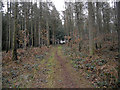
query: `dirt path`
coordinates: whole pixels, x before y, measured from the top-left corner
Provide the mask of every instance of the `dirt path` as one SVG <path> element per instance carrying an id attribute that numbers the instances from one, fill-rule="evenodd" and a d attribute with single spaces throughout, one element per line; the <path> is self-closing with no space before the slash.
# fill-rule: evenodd
<path id="1" fill-rule="evenodd" d="M 67 61 L 66 63 L 66 58 L 62 58 L 64 57 L 62 55 L 58 55 L 58 51 L 57 53 L 58 50 L 56 50 L 56 55 L 55 53 L 56 59 L 57 60 L 58 60 L 60 64 L 61 68 L 60 66 L 63 80 L 63 82 L 66 88 L 68 88 L 72 87 L 70 88 L 79 87 L 79 85 L 77 85 L 77 83 L 73 80 L 74 78 L 71 74 L 71 72 L 69 70 L 70 66 L 69 68 L 67 64 L 66 66 Z"/>
<path id="2" fill-rule="evenodd" d="M 47 81 L 48 81 L 47 85 L 43 85 L 46 87 L 53 88 L 89 88 L 93 87 L 90 83 L 79 74 L 79 72 L 75 71 L 73 67 L 71 65 L 69 59 L 67 59 L 65 55 L 62 52 L 62 47 L 58 46 L 60 47 L 56 47 L 51 50 L 53 52 L 49 53 L 52 54 L 48 59 L 48 64 L 51 64 L 51 66 L 47 65 L 49 66 L 45 66 L 51 70 L 51 71 L 48 72 L 48 74 Z"/>
<path id="3" fill-rule="evenodd" d="M 44 52 L 44 54 L 42 54 L 38 52 L 36 57 L 36 54 L 32 56 L 31 56 L 24 61 L 19 64 L 17 64 L 13 62 L 7 66 L 7 65 L 3 67 L 4 69 L 3 87 L 8 88 L 8 87 L 17 88 L 89 88 L 94 87 L 85 79 L 84 79 L 80 73 L 80 72 L 75 71 L 71 64 L 71 60 L 66 57 L 63 53 L 62 50 L 63 52 L 62 46 L 54 46 L 49 49 L 49 51 Z M 41 55 L 44 55 L 46 52 L 46 55 L 41 60 Z"/>

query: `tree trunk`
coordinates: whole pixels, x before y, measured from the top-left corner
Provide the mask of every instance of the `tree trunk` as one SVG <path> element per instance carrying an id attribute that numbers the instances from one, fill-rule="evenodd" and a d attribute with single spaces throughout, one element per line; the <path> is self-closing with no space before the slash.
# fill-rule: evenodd
<path id="1" fill-rule="evenodd" d="M 101 36 L 102 32 L 102 25 L 101 14 L 101 10 L 100 9 L 101 3 L 99 2 L 96 3 L 96 10 L 97 8 L 96 12 L 97 10 L 96 15 L 97 19 L 96 17 L 97 21 L 97 35 L 96 33 L 97 37 L 100 36 Z M 97 48 L 95 49 L 101 48 L 101 41 L 100 40 L 96 42 Z"/>
<path id="2" fill-rule="evenodd" d="M 2 52 L 2 22 L 0 22 L 0 52 Z M 0 11 L 0 20 L 2 21 L 2 12 Z M 0 53 L 0 57 L 2 57 L 1 53 Z M 0 58 L 0 60 L 3 60 Z M 1 7 L 1 6 L 0 6 Z M 1 9 L 1 8 L 0 8 Z"/>
<path id="3" fill-rule="evenodd" d="M 27 44 L 26 39 L 27 35 L 26 37 L 27 33 L 26 35 L 27 29 L 27 10 L 25 10 L 25 30 L 24 43 L 24 49 L 27 49 L 26 44 Z M 25 3 L 25 5 L 26 5 L 26 4 Z M 27 8 L 26 7 L 26 9 L 27 9 Z"/>
<path id="4" fill-rule="evenodd" d="M 89 22 L 89 52 L 91 56 L 94 54 L 94 46 L 93 35 L 94 27 L 94 23 L 93 10 L 92 2 L 88 2 L 88 8 Z"/>
<path id="5" fill-rule="evenodd" d="M 52 41 L 53 46 L 55 43 L 55 32 L 54 34 L 55 28 L 53 24 L 53 30 Z"/>
<path id="6" fill-rule="evenodd" d="M 7 21 L 7 25 L 6 28 L 7 28 L 6 31 L 6 54 L 8 51 L 9 39 L 9 21 Z M 7 20 L 9 19 L 8 12 L 7 13 Z M 8 9 L 8 0 L 7 2 L 7 11 Z"/>
<path id="7" fill-rule="evenodd" d="M 39 47 L 41 47 L 41 33 L 40 35 L 41 31 L 41 27 L 40 20 L 39 21 Z"/>
<path id="8" fill-rule="evenodd" d="M 6 32 L 6 54 L 8 52 L 8 48 L 9 36 L 9 23 L 7 23 L 6 29 L 7 27 Z M 7 15 L 7 20 L 8 18 L 8 13 Z"/>
<path id="9" fill-rule="evenodd" d="M 32 1 L 31 3 L 31 45 L 33 48 L 33 42 L 34 44 L 33 39 L 33 10 Z"/>
<path id="10" fill-rule="evenodd" d="M 34 37 L 33 35 L 34 39 L 34 46 L 36 46 L 36 21 L 34 19 Z"/>
<path id="11" fill-rule="evenodd" d="M 17 9 L 18 5 L 17 7 L 17 2 L 15 2 L 15 9 L 14 22 L 14 28 L 13 39 L 13 43 L 12 56 L 12 60 L 17 60 L 17 53 L 16 40 L 17 28 Z"/>
<path id="12" fill-rule="evenodd" d="M 1 21 L 0 23 L 0 63 L 2 63 L 2 23 Z M 0 79 L 1 77 L 0 82 L 0 89 L 2 90 L 2 73 L 0 73 Z M 0 11 L 0 19 L 2 21 L 2 12 Z M 2 64 L 0 65 L 1 69 L 0 67 L 0 72 L 2 72 Z M 0 5 L 0 9 L 1 10 L 1 6 Z"/>
<path id="13" fill-rule="evenodd" d="M 117 14 L 118 22 L 117 26 L 118 34 L 118 49 L 119 47 L 118 52 L 119 52 L 118 59 L 118 87 L 120 87 L 120 1 L 118 2 L 117 3 Z"/>
<path id="14" fill-rule="evenodd" d="M 31 16 L 31 39 L 32 45 L 31 45 L 33 48 L 33 22 L 32 24 L 33 20 Z"/>
<path id="15" fill-rule="evenodd" d="M 9 50 L 11 47 L 11 1 L 10 3 L 10 9 L 9 22 Z"/>
<path id="16" fill-rule="evenodd" d="M 48 47 L 50 42 L 49 41 L 49 28 L 48 21 L 46 21 L 47 33 L 47 47 Z"/>

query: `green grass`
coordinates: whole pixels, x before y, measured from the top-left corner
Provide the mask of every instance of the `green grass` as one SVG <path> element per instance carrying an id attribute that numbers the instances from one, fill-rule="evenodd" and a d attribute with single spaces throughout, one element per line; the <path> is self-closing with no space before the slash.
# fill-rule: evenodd
<path id="1" fill-rule="evenodd" d="M 62 49 L 62 46 L 59 46 L 58 49 Z"/>

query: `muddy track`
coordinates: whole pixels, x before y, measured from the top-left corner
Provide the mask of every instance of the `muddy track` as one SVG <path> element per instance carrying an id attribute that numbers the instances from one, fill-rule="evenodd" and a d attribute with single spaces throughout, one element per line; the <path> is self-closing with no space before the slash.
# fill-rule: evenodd
<path id="1" fill-rule="evenodd" d="M 62 54 L 61 50 L 62 49 L 58 50 L 58 47 L 55 52 L 55 57 L 56 59 L 59 63 L 61 71 L 61 77 L 63 78 L 63 82 L 61 83 L 65 86 L 62 87 L 67 88 L 87 88 L 85 87 L 89 88 L 92 87 L 86 80 L 81 77 L 80 76 L 73 68 L 70 64 L 66 57 Z M 61 52 L 58 52 L 59 51 Z"/>
<path id="2" fill-rule="evenodd" d="M 77 84 L 71 79 L 73 78 L 65 65 L 65 62 L 63 58 L 59 56 L 57 51 L 56 51 L 55 55 L 57 59 L 60 63 L 62 72 L 61 71 L 62 75 L 62 76 L 64 80 L 63 82 L 67 89 L 68 88 L 73 88 L 77 87 Z"/>

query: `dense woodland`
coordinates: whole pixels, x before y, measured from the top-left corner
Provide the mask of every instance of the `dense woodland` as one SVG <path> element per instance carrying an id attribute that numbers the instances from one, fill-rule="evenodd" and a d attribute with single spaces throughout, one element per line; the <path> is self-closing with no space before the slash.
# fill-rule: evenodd
<path id="1" fill-rule="evenodd" d="M 8 11 L 6 14 L 3 14 L 3 35 L 6 35 L 4 36 L 3 37 L 3 50 L 8 50 L 12 48 L 13 38 L 14 34 L 13 33 L 15 26 L 15 20 L 14 16 L 16 15 L 17 22 L 16 20 L 17 25 L 16 37 L 17 40 L 16 44 L 17 48 L 25 48 L 30 46 L 39 47 L 37 46 L 41 47 L 43 45 L 55 44 L 55 40 L 60 39 L 62 37 L 63 39 L 63 36 L 59 36 L 58 32 L 59 33 L 63 33 L 64 36 L 62 23 L 59 17 L 59 14 L 54 5 L 50 2 L 46 3 L 41 3 L 43 2 L 38 3 L 34 2 L 35 3 L 29 2 L 20 2 L 15 5 L 15 3 L 10 2 L 9 1 L 7 5 Z M 4 27 L 7 26 L 9 27 Z M 53 9 L 50 9 L 51 8 Z M 5 37 L 7 38 L 4 38 Z"/>
<path id="2" fill-rule="evenodd" d="M 89 68 L 89 65 L 85 67 L 85 69 L 86 69 L 92 72 L 97 72 L 92 69 L 88 69 L 91 68 L 92 64 L 90 60 L 94 59 L 98 58 L 98 66 L 102 66 L 98 69 L 98 76 L 97 76 L 93 78 L 96 80 L 98 87 L 117 87 L 119 84 L 116 83 L 120 81 L 119 78 L 119 64 L 120 60 L 119 59 L 120 55 L 119 57 L 120 48 L 119 50 L 120 42 L 119 44 L 120 36 L 120 11 L 119 13 L 120 7 L 120 2 L 85 2 L 65 2 L 65 9 L 66 10 L 62 11 L 62 16 L 57 10 L 53 2 L 7 2 L 7 10 L 5 11 L 1 8 L 2 16 L 2 43 L 3 57 L 3 62 L 4 64 L 10 61 L 12 62 L 17 60 L 18 61 L 23 62 L 20 59 L 21 54 L 18 50 L 24 50 L 23 54 L 28 53 L 30 48 L 39 48 L 41 51 L 44 48 L 49 51 L 51 47 L 56 47 L 60 45 L 64 48 L 65 52 L 64 53 L 74 60 L 74 61 L 80 59 L 81 57 L 86 59 L 87 64 L 84 65 L 91 64 Z M 11 54 L 10 55 L 10 60 L 4 58 L 8 53 L 13 53 Z M 104 78 L 100 75 L 105 72 L 110 72 L 109 74 L 105 74 L 106 78 Z M 84 66 L 82 68 L 78 65 L 78 61 L 76 61 L 77 65 L 76 67 L 77 69 L 81 68 L 83 70 Z M 64 45 L 59 42 L 62 40 L 66 41 Z M 0 2 L 2 3 L 2 8 L 4 8 L 4 3 Z M 85 64 L 83 63 L 85 62 L 81 63 L 80 61 L 79 63 L 80 65 Z M 4 82 L 4 87 L 8 87 L 5 84 Z M 109 69 L 113 68 L 113 72 Z M 99 60 L 103 59 L 102 63 Z M 106 82 L 102 82 L 101 80 L 105 81 L 106 79 Z M 96 77 L 101 77 L 96 79 L 98 80 L 95 79 Z M 95 82 L 93 79 L 91 82 Z M 104 71 L 104 70 L 108 70 L 109 71 Z M 83 54 L 83 56 L 79 55 Z M 105 65 L 103 65 L 104 62 Z M 53 52 L 48 52 L 51 53 Z M 110 73 L 110 78 L 109 76 Z M 99 82 L 101 81 L 102 83 Z M 104 83 L 105 85 L 102 84 Z"/>

